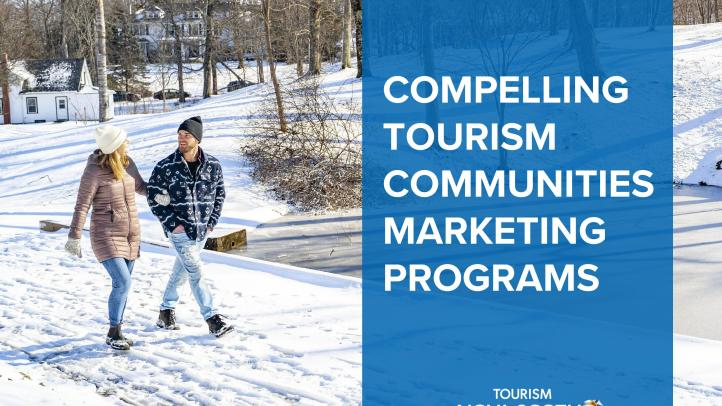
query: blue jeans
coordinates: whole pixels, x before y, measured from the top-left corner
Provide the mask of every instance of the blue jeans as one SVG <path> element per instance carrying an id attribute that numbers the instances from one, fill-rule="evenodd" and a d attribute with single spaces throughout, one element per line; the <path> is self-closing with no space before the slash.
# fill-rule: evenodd
<path id="1" fill-rule="evenodd" d="M 205 239 L 201 241 L 191 240 L 184 232 L 176 234 L 169 232 L 169 237 L 171 245 L 175 252 L 176 259 L 163 296 L 163 301 L 160 307 L 161 310 L 174 309 L 179 299 L 178 288 L 188 280 L 194 297 L 200 308 L 200 312 L 205 320 L 216 314 L 217 312 L 213 304 L 213 298 L 204 278 L 200 254 L 205 244 Z"/>
<path id="2" fill-rule="evenodd" d="M 123 316 L 131 283 L 131 276 L 134 264 L 134 261 L 129 260 L 119 257 L 114 257 L 101 262 L 104 267 L 112 279 L 112 289 L 108 301 L 108 307 L 110 326 L 114 327 L 120 324 L 123 320 Z"/>

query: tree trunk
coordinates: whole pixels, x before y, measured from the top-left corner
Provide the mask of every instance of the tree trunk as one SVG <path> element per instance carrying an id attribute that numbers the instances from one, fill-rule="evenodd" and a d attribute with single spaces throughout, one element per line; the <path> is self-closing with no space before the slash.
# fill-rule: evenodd
<path id="1" fill-rule="evenodd" d="M 214 51 L 213 48 L 213 18 L 214 0 L 209 0 L 206 10 L 206 23 L 205 48 L 203 64 L 203 76 L 204 80 L 203 89 L 203 98 L 210 98 L 212 90 L 212 73 L 211 64 L 213 59 L 212 55 Z"/>
<path id="2" fill-rule="evenodd" d="M 108 120 L 106 95 L 107 83 L 106 68 L 106 42 L 104 8 L 104 0 L 97 0 L 96 27 L 96 44 L 97 74 L 99 98 L 99 121 L 104 122 Z"/>
<path id="3" fill-rule="evenodd" d="M 217 68 L 215 59 L 214 57 L 211 61 L 212 82 L 212 91 L 213 95 L 218 95 L 217 73 Z"/>
<path id="4" fill-rule="evenodd" d="M 262 0 L 263 14 L 266 48 L 267 50 L 269 67 L 271 78 L 274 88 L 275 95 L 279 119 L 279 127 L 282 132 L 287 132 L 287 125 L 283 105 L 280 86 L 276 74 L 272 47 L 270 25 L 270 0 Z"/>
<path id="5" fill-rule="evenodd" d="M 343 12 L 342 33 L 343 38 L 342 63 L 342 69 L 351 68 L 351 33 L 352 17 L 350 0 L 344 0 Z"/>
<path id="6" fill-rule="evenodd" d="M 174 43 L 176 61 L 177 75 L 178 86 L 179 94 L 179 103 L 185 103 L 184 86 L 183 58 L 181 37 L 178 28 L 179 28 L 174 22 L 174 29 L 175 45 Z"/>
<path id="7" fill-rule="evenodd" d="M 237 80 L 241 81 L 245 79 L 246 78 L 242 78 L 232 69 L 223 61 L 218 61 L 218 63 L 219 63 L 228 70 L 231 74 L 235 76 Z"/>
<path id="8" fill-rule="evenodd" d="M 60 20 L 61 28 L 60 26 L 61 40 L 61 57 L 67 59 L 68 57 L 68 47 L 67 43 L 65 25 L 66 27 L 65 14 L 65 5 L 67 0 L 60 0 Z"/>
<path id="9" fill-rule="evenodd" d="M 321 23 L 320 14 L 320 0 L 310 0 L 309 7 L 309 66 L 308 75 L 316 75 L 320 74 L 321 57 L 320 40 Z"/>
<path id="10" fill-rule="evenodd" d="M 656 27 L 656 21 L 659 10 L 660 0 L 649 0 L 649 22 L 648 31 L 655 31 Z"/>
<path id="11" fill-rule="evenodd" d="M 357 77 L 358 78 L 362 77 L 362 20 L 362 0 L 351 0 L 352 2 L 353 9 L 355 21 L 356 41 Z M 367 74 L 369 70 L 367 66 Z"/>
<path id="12" fill-rule="evenodd" d="M 303 55 L 301 51 L 301 47 L 302 45 L 297 43 L 295 47 L 296 70 L 297 76 L 300 77 L 303 75 Z"/>
<path id="13" fill-rule="evenodd" d="M 581 75 L 587 80 L 594 76 L 601 76 L 603 75 L 597 51 L 597 42 L 593 28 L 588 20 L 583 0 L 569 0 L 570 30 L 573 34 L 573 43 L 576 50 Z"/>
<path id="14" fill-rule="evenodd" d="M 263 52 L 259 49 L 257 49 L 256 57 L 257 67 L 257 71 L 258 83 L 264 83 L 265 81 L 264 75 L 263 60 Z"/>

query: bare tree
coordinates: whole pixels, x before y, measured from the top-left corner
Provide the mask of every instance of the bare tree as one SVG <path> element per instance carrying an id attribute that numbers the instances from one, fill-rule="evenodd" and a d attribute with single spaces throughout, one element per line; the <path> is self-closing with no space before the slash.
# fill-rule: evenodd
<path id="1" fill-rule="evenodd" d="M 289 63 L 295 63 L 297 77 L 304 76 L 304 63 L 308 53 L 308 42 L 309 28 L 307 18 L 303 18 L 308 14 L 308 4 L 307 0 L 285 0 L 285 6 L 279 16 L 279 20 L 276 24 L 277 30 L 280 30 L 280 38 L 283 42 L 285 49 L 285 53 Z"/>
<path id="2" fill-rule="evenodd" d="M 358 100 L 339 101 L 324 93 L 318 77 L 310 77 L 305 80 L 293 82 L 284 92 L 284 100 L 289 113 L 289 130 L 283 133 L 278 129 L 275 119 L 276 110 L 275 102 L 269 98 L 262 101 L 245 132 L 250 135 L 242 146 L 242 151 L 252 167 L 252 176 L 260 182 L 268 184 L 277 197 L 285 200 L 302 210 L 332 209 L 358 207 L 361 201 L 361 142 L 360 104 Z"/>
<path id="3" fill-rule="evenodd" d="M 215 0 L 208 0 L 206 7 L 205 20 L 205 27 L 206 31 L 204 47 L 205 49 L 203 63 L 203 98 L 210 98 L 212 91 L 212 66 L 214 59 L 214 15 Z"/>
<path id="4" fill-rule="evenodd" d="M 673 15 L 675 24 L 693 24 L 717 22 L 720 21 L 718 0 L 673 0 Z M 646 14 L 648 24 L 649 22 L 650 13 L 655 5 L 649 0 L 648 11 Z"/>
<path id="5" fill-rule="evenodd" d="M 69 57 L 68 51 L 68 47 L 66 35 L 65 7 L 67 0 L 60 0 L 60 22 L 61 44 L 61 55 L 64 59 Z"/>
<path id="6" fill-rule="evenodd" d="M 262 49 L 262 44 L 258 44 L 257 49 L 256 55 L 255 60 L 256 58 L 256 63 L 257 75 L 258 83 L 265 83 L 264 68 L 264 53 Z"/>
<path id="7" fill-rule="evenodd" d="M 279 121 L 279 127 L 281 132 L 287 132 L 287 124 L 283 106 L 283 103 L 280 86 L 276 73 L 271 36 L 271 23 L 270 8 L 271 10 L 270 0 L 262 0 L 262 9 L 266 46 L 268 57 L 268 61 L 271 78 L 274 88 Z"/>
<path id="8" fill-rule="evenodd" d="M 97 43 L 96 39 L 97 3 L 93 0 L 66 0 L 65 7 L 65 15 L 67 26 L 67 33 L 69 53 L 73 57 L 83 57 L 87 59 L 89 68 L 93 77 L 97 77 L 97 56 L 96 47 Z"/>
<path id="9" fill-rule="evenodd" d="M 660 7 L 660 0 L 649 0 L 648 31 L 654 31 L 656 28 L 656 22 Z M 712 14 L 710 11 L 709 16 L 711 20 Z"/>
<path id="10" fill-rule="evenodd" d="M 590 78 L 594 76 L 603 76 L 603 74 L 597 51 L 597 40 L 593 28 L 588 19 L 583 0 L 569 0 L 570 13 L 570 32 L 573 38 L 573 44 L 576 50 L 581 75 L 586 78 Z"/>
<path id="11" fill-rule="evenodd" d="M 362 75 L 362 4 L 362 0 L 351 0 L 354 15 L 355 23 L 356 50 L 357 68 L 357 78 L 360 78 Z"/>
<path id="12" fill-rule="evenodd" d="M 342 0 L 343 4 L 342 41 L 343 39 L 342 60 L 342 69 L 351 68 L 350 56 L 351 58 L 351 42 L 352 20 L 351 5 L 350 0 Z"/>
<path id="13" fill-rule="evenodd" d="M 536 7 L 543 7 L 543 4 L 520 2 L 514 3 L 515 7 L 509 7 L 505 4 L 501 6 L 494 1 L 478 2 L 475 6 L 476 12 L 469 16 L 471 20 L 470 26 L 473 34 L 477 40 L 483 70 L 495 77 L 502 77 L 510 75 L 520 75 L 524 72 L 530 70 L 530 62 L 520 62 L 522 53 L 543 36 L 543 31 L 533 29 L 535 18 L 539 19 L 537 25 L 542 28 L 547 22 L 542 20 L 543 13 Z M 507 105 L 501 102 L 498 96 L 495 96 L 495 106 L 499 125 L 503 126 L 507 121 Z M 508 169 L 508 158 L 507 151 L 499 149 L 499 168 L 504 170 Z M 475 21 L 485 21 L 483 25 L 476 24 Z"/>
<path id="14" fill-rule="evenodd" d="M 99 100 L 99 121 L 103 122 L 108 120 L 108 114 L 107 109 L 108 107 L 106 95 L 107 86 L 106 47 L 105 19 L 104 12 L 104 0 L 97 0 L 97 16 L 96 29 L 97 43 L 96 48 L 97 58 L 97 76 Z"/>
<path id="15" fill-rule="evenodd" d="M 166 12 L 164 18 L 164 25 L 167 34 L 170 34 L 173 38 L 173 50 L 172 55 L 175 61 L 177 82 L 180 103 L 185 103 L 184 78 L 184 56 L 183 52 L 184 38 L 184 27 L 178 23 L 178 16 L 181 11 L 179 1 L 177 0 L 164 0 L 160 3 Z"/>
<path id="16" fill-rule="evenodd" d="M 316 75 L 320 74 L 321 62 L 320 36 L 321 30 L 321 4 L 320 0 L 310 0 L 308 10 L 309 8 L 309 68 L 307 74 L 310 75 Z"/>

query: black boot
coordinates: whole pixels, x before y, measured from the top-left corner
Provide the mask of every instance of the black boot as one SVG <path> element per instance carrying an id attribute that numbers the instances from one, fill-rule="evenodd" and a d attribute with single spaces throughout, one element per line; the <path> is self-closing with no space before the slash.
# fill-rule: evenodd
<path id="1" fill-rule="evenodd" d="M 111 346 L 112 349 L 126 351 L 130 349 L 130 345 L 126 340 L 122 338 L 120 334 L 120 329 L 118 325 L 114 327 L 110 327 L 106 339 L 106 344 Z"/>
<path id="2" fill-rule="evenodd" d="M 216 314 L 205 320 L 209 327 L 209 332 L 217 337 L 220 337 L 233 330 L 234 327 L 225 322 L 222 318 L 223 316 L 219 314 Z"/>
<path id="3" fill-rule="evenodd" d="M 171 330 L 177 330 L 181 329 L 176 325 L 175 313 L 173 309 L 165 309 L 160 311 L 158 321 L 157 319 L 156 325 L 157 327 L 166 329 Z"/>
<path id="4" fill-rule="evenodd" d="M 122 323 L 117 326 L 118 330 L 118 335 L 119 335 L 121 339 L 125 340 L 128 344 L 128 345 L 132 347 L 134 345 L 134 341 L 131 339 L 125 336 L 122 332 Z"/>

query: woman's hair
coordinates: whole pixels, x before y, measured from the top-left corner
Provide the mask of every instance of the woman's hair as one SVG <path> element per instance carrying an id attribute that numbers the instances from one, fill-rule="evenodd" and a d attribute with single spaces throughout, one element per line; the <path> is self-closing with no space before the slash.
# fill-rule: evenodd
<path id="1" fill-rule="evenodd" d="M 129 159 L 127 155 L 123 152 L 122 157 L 120 151 L 119 153 L 120 148 L 119 148 L 109 154 L 105 154 L 101 152 L 98 161 L 99 166 L 102 168 L 107 168 L 109 167 L 112 171 L 116 179 L 121 180 L 125 173 L 125 169 L 129 164 Z"/>

